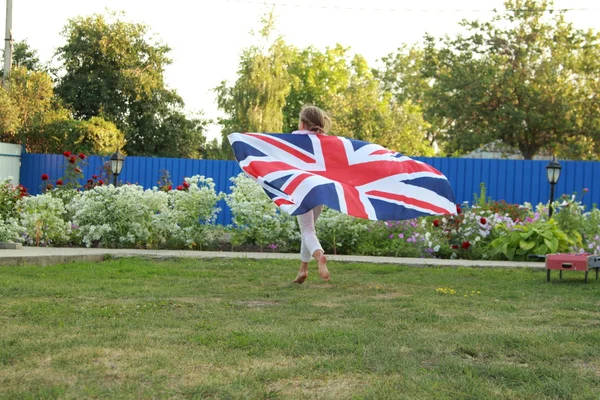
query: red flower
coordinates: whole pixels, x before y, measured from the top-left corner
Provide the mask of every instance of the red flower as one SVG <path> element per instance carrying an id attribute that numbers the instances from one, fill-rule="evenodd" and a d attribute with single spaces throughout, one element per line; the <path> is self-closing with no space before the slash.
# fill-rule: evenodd
<path id="1" fill-rule="evenodd" d="M 92 177 L 94 180 L 99 178 L 98 177 L 97 175 L 96 175 L 92 175 Z"/>
<path id="2" fill-rule="evenodd" d="M 92 179 L 88 179 L 87 183 L 88 181 L 88 184 L 93 184 L 94 181 Z"/>
<path id="3" fill-rule="evenodd" d="M 184 189 L 184 187 L 182 185 L 178 185 L 176 189 L 179 191 L 185 190 Z"/>
<path id="4" fill-rule="evenodd" d="M 42 174 L 41 177 L 42 180 L 45 181 L 49 179 L 49 175 L 47 174 Z"/>
<path id="5" fill-rule="evenodd" d="M 453 250 L 454 249 L 458 249 L 460 247 L 457 245 L 452 245 Z"/>
<path id="6" fill-rule="evenodd" d="M 75 164 L 76 160 L 76 157 L 75 156 L 71 156 L 69 159 L 69 161 L 71 164 Z"/>
<path id="7" fill-rule="evenodd" d="M 434 228 L 435 227 L 439 227 L 440 221 L 436 219 L 436 220 L 433 221 Z"/>
<path id="8" fill-rule="evenodd" d="M 64 157 L 69 158 L 71 157 L 72 153 L 68 151 L 66 151 L 63 153 Z"/>
<path id="9" fill-rule="evenodd" d="M 81 160 L 85 160 L 86 158 L 86 157 L 84 153 L 80 153 L 79 156 L 79 157 Z"/>
<path id="10" fill-rule="evenodd" d="M 480 223 L 484 225 L 488 222 L 487 221 L 486 219 L 482 217 L 480 220 Z"/>
<path id="11" fill-rule="evenodd" d="M 189 188 L 190 187 L 189 183 L 188 183 L 184 181 L 182 185 L 185 189 Z"/>
<path id="12" fill-rule="evenodd" d="M 53 185 L 50 183 L 49 182 L 46 186 L 47 191 L 48 190 L 53 189 Z"/>
<path id="13" fill-rule="evenodd" d="M 103 180 L 99 180 L 98 183 L 98 185 L 103 185 L 104 183 L 104 181 Z"/>
<path id="14" fill-rule="evenodd" d="M 470 242 L 466 241 L 462 243 L 461 247 L 465 250 L 469 249 L 470 245 L 471 246 Z"/>
<path id="15" fill-rule="evenodd" d="M 460 205 L 456 205 L 457 214 L 459 214 L 463 211 L 462 210 L 460 206 Z"/>
<path id="16" fill-rule="evenodd" d="M 56 181 L 56 185 L 58 186 L 62 186 L 63 185 L 63 181 L 59 179 L 59 180 Z"/>
<path id="17" fill-rule="evenodd" d="M 172 190 L 172 185 L 170 185 L 165 189 L 168 191 Z"/>
<path id="18" fill-rule="evenodd" d="M 81 169 L 77 167 L 76 169 L 75 167 L 75 171 L 76 173 L 80 173 L 83 171 Z"/>

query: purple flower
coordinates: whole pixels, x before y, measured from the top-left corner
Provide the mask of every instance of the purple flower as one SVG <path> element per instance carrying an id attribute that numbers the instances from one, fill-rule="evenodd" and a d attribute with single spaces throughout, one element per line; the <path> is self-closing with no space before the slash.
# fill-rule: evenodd
<path id="1" fill-rule="evenodd" d="M 268 248 L 273 250 L 278 248 L 278 245 L 274 243 L 270 244 L 267 246 Z"/>
<path id="2" fill-rule="evenodd" d="M 393 239 L 394 235 L 392 234 L 390 234 L 389 237 L 389 239 Z"/>
<path id="3" fill-rule="evenodd" d="M 398 233 L 398 238 L 401 239 L 405 238 L 404 237 L 404 234 L 400 233 L 399 235 Z"/>

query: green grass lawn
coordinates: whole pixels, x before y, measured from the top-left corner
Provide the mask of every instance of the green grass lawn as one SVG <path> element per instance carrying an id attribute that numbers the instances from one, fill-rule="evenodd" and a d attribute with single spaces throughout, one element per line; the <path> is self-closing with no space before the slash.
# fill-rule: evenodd
<path id="1" fill-rule="evenodd" d="M 289 261 L 217 260 L 184 260 L 157 262 L 138 259 L 119 259 L 102 263 L 74 264 L 46 267 L 0 267 L 0 398 L 160 398 L 275 399 L 314 398 L 341 399 L 600 399 L 600 282 L 583 283 L 583 274 L 567 273 L 563 282 L 545 283 L 545 271 L 430 268 L 423 269 L 378 265 L 330 263 L 332 282 L 320 282 L 314 266 L 305 285 L 290 284 L 297 271 L 297 264 Z M 453 288 L 456 294 L 440 294 L 436 288 Z"/>

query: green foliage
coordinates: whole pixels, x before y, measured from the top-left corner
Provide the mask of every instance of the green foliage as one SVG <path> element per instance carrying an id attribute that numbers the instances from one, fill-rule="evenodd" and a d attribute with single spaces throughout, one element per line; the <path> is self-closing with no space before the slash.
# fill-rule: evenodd
<path id="1" fill-rule="evenodd" d="M 223 149 L 231 155 L 226 137 L 230 132 L 272 132 L 291 131 L 298 129 L 298 118 L 301 107 L 306 104 L 313 104 L 327 111 L 333 118 L 332 134 L 375 142 L 391 149 L 411 155 L 433 155 L 433 150 L 426 137 L 428 125 L 423 119 L 419 105 L 409 100 L 398 101 L 389 94 L 382 91 L 380 83 L 368 66 L 366 60 L 359 55 L 349 56 L 348 49 L 338 45 L 321 52 L 311 47 L 301 50 L 288 46 L 281 38 L 271 41 L 269 36 L 262 36 L 260 46 L 253 46 L 242 53 L 236 84 L 230 88 L 225 81 L 216 89 L 219 106 L 228 116 L 220 121 L 223 126 Z M 273 22 L 270 18 L 263 33 L 270 34 Z"/>
<path id="2" fill-rule="evenodd" d="M 295 218 L 279 209 L 264 192 L 261 186 L 241 172 L 238 176 L 230 179 L 233 184 L 230 194 L 226 196 L 226 201 L 231 210 L 235 230 L 232 237 L 232 245 L 251 244 L 259 245 L 261 251 L 266 246 L 271 244 L 276 245 L 281 249 L 292 247 L 299 248 L 299 234 Z"/>
<path id="3" fill-rule="evenodd" d="M 352 217 L 348 215 L 329 208 L 324 208 L 316 223 L 316 227 L 320 242 L 326 253 L 337 254 L 350 254 L 355 250 L 368 228 L 369 221 Z"/>
<path id="4" fill-rule="evenodd" d="M 127 142 L 125 149 L 129 155 L 148 155 L 178 157 L 197 157 L 203 142 L 202 135 L 205 122 L 198 119 L 187 119 L 183 112 L 183 101 L 175 91 L 167 88 L 164 79 L 164 68 L 172 62 L 168 57 L 170 48 L 162 43 L 149 41 L 150 29 L 145 25 L 124 21 L 115 14 L 101 15 L 95 14 L 87 17 L 77 17 L 69 20 L 62 33 L 67 42 L 57 50 L 58 57 L 63 63 L 64 73 L 56 89 L 59 96 L 72 107 L 74 115 L 77 119 L 89 120 L 93 117 L 101 117 L 114 123 L 125 135 Z"/>
<path id="5" fill-rule="evenodd" d="M 525 9 L 547 10 L 550 4 L 544 0 L 510 0 L 505 3 L 507 11 L 500 13 L 489 22 L 462 22 L 467 31 L 466 35 L 443 39 L 439 49 L 431 37 L 426 44 L 426 76 L 435 82 L 427 94 L 431 100 L 426 113 L 449 122 L 444 133 L 444 147 L 447 154 L 463 154 L 497 139 L 520 150 L 525 159 L 530 159 L 541 149 L 557 151 L 572 138 L 587 137 L 597 140 L 600 102 L 592 93 L 596 92 L 600 84 L 596 78 L 600 65 L 597 55 L 600 50 L 600 36 L 592 31 L 585 32 L 576 29 L 565 20 L 563 13 L 535 12 L 519 11 Z M 575 155 L 576 147 L 566 146 L 571 155 Z"/>
<path id="6" fill-rule="evenodd" d="M 504 224 L 497 225 L 495 229 L 500 230 L 500 235 L 490 245 L 496 254 L 502 254 L 509 260 L 527 260 L 527 255 L 543 255 L 553 253 L 570 252 L 576 247 L 582 247 L 582 236 L 577 232 L 572 232 L 568 235 L 560 229 L 557 222 L 552 219 L 548 221 L 539 220 L 525 225 L 517 225 L 511 228 L 508 227 Z"/>
<path id="7" fill-rule="evenodd" d="M 407 99 L 400 101 L 395 99 L 388 93 L 383 92 L 379 81 L 368 66 L 366 60 L 358 54 L 350 58 L 347 48 L 338 45 L 323 52 L 310 48 L 295 52 L 289 70 L 292 80 L 292 88 L 283 111 L 287 130 L 297 130 L 299 111 L 304 104 L 314 104 L 328 111 L 333 119 L 332 134 L 374 142 L 391 149 L 411 155 L 433 155 L 433 150 L 426 139 L 427 123 L 423 120 L 421 110 L 418 105 Z"/>
<path id="8" fill-rule="evenodd" d="M 89 120 L 57 119 L 40 126 L 34 131 L 30 137 L 39 145 L 35 147 L 36 152 L 52 154 L 59 154 L 68 149 L 77 154 L 82 152 L 86 154 L 101 155 L 108 155 L 113 153 L 117 149 L 122 149 L 125 144 L 124 134 L 118 129 L 114 123 L 107 121 L 100 117 L 93 117 Z"/>
<path id="9" fill-rule="evenodd" d="M 283 121 L 282 109 L 286 102 L 286 98 L 290 90 L 291 80 L 287 69 L 291 52 L 290 48 L 281 37 L 272 38 L 273 23 L 273 13 L 268 13 L 263 21 L 263 27 L 260 32 L 258 45 L 249 47 L 242 52 L 238 69 L 238 77 L 234 85 L 229 87 L 225 80 L 216 89 L 218 107 L 226 113 L 226 117 L 219 119 L 223 134 L 222 140 L 223 152 L 230 158 L 234 157 L 227 141 L 227 135 L 233 132 L 281 132 Z"/>
<path id="10" fill-rule="evenodd" d="M 39 143 L 33 136 L 33 134 L 40 124 L 46 124 L 50 119 L 57 118 L 65 118 L 66 112 L 59 104 L 54 95 L 53 83 L 51 78 L 46 72 L 38 71 L 30 71 L 24 67 L 16 67 L 11 72 L 8 94 L 16 110 L 17 118 L 16 129 L 14 129 L 12 137 L 5 137 L 10 143 L 27 143 L 27 147 L 29 151 L 34 150 Z"/>
<path id="11" fill-rule="evenodd" d="M 15 141 L 18 129 L 20 123 L 19 118 L 19 112 L 11 97 L 4 87 L 0 87 L 0 142 L 4 142 L 6 143 Z"/>

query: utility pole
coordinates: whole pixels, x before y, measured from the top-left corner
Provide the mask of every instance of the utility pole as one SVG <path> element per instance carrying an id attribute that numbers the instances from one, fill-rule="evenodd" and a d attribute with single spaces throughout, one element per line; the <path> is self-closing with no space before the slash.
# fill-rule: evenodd
<path id="1" fill-rule="evenodd" d="M 13 40 L 12 37 L 12 0 L 6 0 L 6 21 L 5 40 L 4 61 L 3 87 L 8 90 L 9 81 L 9 77 L 11 69 L 12 61 Z"/>

